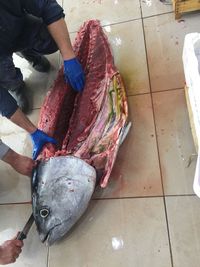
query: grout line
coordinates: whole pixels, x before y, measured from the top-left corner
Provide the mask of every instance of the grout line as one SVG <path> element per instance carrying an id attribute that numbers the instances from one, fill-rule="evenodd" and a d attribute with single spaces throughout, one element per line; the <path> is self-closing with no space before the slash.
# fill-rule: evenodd
<path id="1" fill-rule="evenodd" d="M 49 257 L 50 253 L 50 247 L 48 245 L 47 252 L 47 267 L 51 266 L 50 265 Z"/>
<path id="2" fill-rule="evenodd" d="M 165 211 L 165 215 L 167 228 L 168 239 L 169 245 L 170 255 L 171 259 L 171 263 L 172 267 L 174 267 L 173 258 L 172 248 L 170 234 L 169 224 L 168 217 L 167 208 L 165 196 L 163 198 L 164 207 Z M 161 176 L 162 178 L 162 173 Z"/>
<path id="3" fill-rule="evenodd" d="M 142 19 L 146 19 L 160 16 L 168 14 L 173 14 L 174 12 L 175 11 L 170 11 L 168 12 L 167 12 L 159 14 L 152 15 L 148 16 L 142 17 Z"/>
<path id="4" fill-rule="evenodd" d="M 144 92 L 144 93 L 130 94 L 127 95 L 127 97 L 131 97 L 143 95 L 149 95 L 151 93 L 149 92 Z"/>
<path id="5" fill-rule="evenodd" d="M 160 90 L 156 91 L 152 91 L 152 94 L 166 92 L 171 91 L 184 90 L 184 87 L 179 87 L 181 88 L 175 88 Z"/>
<path id="6" fill-rule="evenodd" d="M 91 201 L 96 200 L 94 201 L 99 200 L 97 201 L 102 200 L 102 201 L 109 200 L 121 200 L 132 199 L 136 199 L 153 198 L 162 198 L 165 196 L 161 195 L 154 195 L 150 196 L 146 195 L 147 196 L 142 196 L 122 197 L 113 197 L 107 198 L 95 197 L 91 199 Z M 196 197 L 196 194 L 178 194 L 180 195 L 173 194 L 165 195 L 166 198 L 181 197 Z M 13 202 L 9 203 L 9 202 L 7 203 L 1 203 L 0 206 L 15 205 L 32 205 L 32 203 L 30 202 Z"/>
<path id="7" fill-rule="evenodd" d="M 11 205 L 29 205 L 27 204 L 31 205 L 33 204 L 29 201 L 30 202 L 14 202 L 8 203 L 10 202 L 6 203 L 0 203 L 0 206 Z"/>
<path id="8" fill-rule="evenodd" d="M 108 26 L 113 26 L 122 24 L 135 21 L 141 20 L 143 18 L 139 17 L 141 18 L 136 18 L 123 21 L 119 22 L 115 22 L 107 24 L 103 24 L 103 26 L 101 23 L 101 27 L 104 28 Z M 73 31 L 69 31 L 69 34 L 73 34 L 78 32 L 80 28 L 78 29 Z"/>
<path id="9" fill-rule="evenodd" d="M 141 18 L 143 21 L 143 11 L 141 1 L 143 0 L 139 0 L 140 8 Z"/>
<path id="10" fill-rule="evenodd" d="M 103 25 L 101 25 L 102 27 L 111 26 L 115 26 L 115 25 L 127 23 L 140 20 L 143 18 L 140 17 L 138 18 L 137 18 L 126 20 L 119 22 L 115 22 Z"/>
<path id="11" fill-rule="evenodd" d="M 182 194 L 178 195 L 165 195 L 165 197 L 192 197 L 190 196 L 194 197 L 193 196 L 196 197 L 197 197 L 196 194 Z"/>
<path id="12" fill-rule="evenodd" d="M 104 200 L 102 201 L 109 200 L 121 200 L 134 199 L 138 199 L 153 198 L 161 198 L 164 196 L 162 195 L 156 195 L 158 196 L 154 195 L 156 196 L 143 196 L 127 197 L 121 197 L 117 198 L 119 197 L 104 198 L 97 198 L 99 197 L 95 198 L 91 199 L 92 200 L 96 200 L 94 201 L 99 200 Z"/>
<path id="13" fill-rule="evenodd" d="M 164 196 L 162 195 L 154 195 L 150 196 L 141 196 L 125 197 L 119 197 L 103 198 L 97 198 L 99 197 L 91 199 L 92 200 L 103 200 L 101 201 L 110 200 L 120 200 L 133 199 L 137 199 L 152 198 L 163 198 Z M 178 195 L 165 195 L 165 197 L 169 198 L 176 197 L 196 197 L 196 195 L 194 194 L 182 194 Z"/>
<path id="14" fill-rule="evenodd" d="M 153 94 L 165 92 L 174 91 L 180 90 L 184 90 L 184 88 L 182 87 L 178 88 L 174 88 L 162 90 L 155 91 L 149 92 L 151 91 L 142 93 L 131 94 L 127 94 L 127 97 L 130 97 L 144 95 Z"/>
<path id="15" fill-rule="evenodd" d="M 148 53 L 146 39 L 144 23 L 144 20 L 142 12 L 142 8 L 141 7 L 142 23 L 143 32 L 145 51 L 146 57 L 147 67 L 149 82 L 150 92 L 152 109 L 154 125 L 155 137 L 157 149 L 158 156 L 158 160 L 160 173 L 161 182 L 163 195 L 163 200 L 164 208 L 166 223 L 168 239 L 169 250 L 170 254 L 171 262 L 171 266 L 174 267 L 173 260 L 172 248 L 171 243 L 169 227 L 168 217 L 166 204 L 164 188 L 164 183 L 162 173 L 161 163 L 160 158 L 159 148 L 157 132 L 155 116 L 155 112 L 154 107 L 151 83 L 150 77 L 150 73 L 148 57 Z M 141 6 L 141 2 L 140 0 L 140 4 Z"/>
<path id="16" fill-rule="evenodd" d="M 108 23 L 110 24 L 105 24 L 101 25 L 103 28 L 108 26 L 112 26 L 119 25 L 121 24 L 135 21 L 142 20 L 150 18 L 164 15 L 168 14 L 172 14 L 175 12 L 171 11 L 164 13 L 160 14 L 156 14 L 154 15 L 143 17 L 142 14 L 142 6 L 141 8 L 141 17 L 139 18 L 135 18 L 131 19 L 118 22 Z M 78 28 L 77 30 L 69 31 L 69 34 L 73 34 L 78 32 L 79 30 Z"/>
<path id="17" fill-rule="evenodd" d="M 140 96 L 144 95 L 153 94 L 165 92 L 174 91 L 180 90 L 184 90 L 184 88 L 182 87 L 178 88 L 174 88 L 162 90 L 152 92 L 152 91 L 141 93 L 131 94 L 127 94 L 128 99 L 129 97 Z M 36 111 L 41 109 L 41 107 L 36 107 L 38 108 L 34 108 L 29 111 L 33 112 L 31 111 Z M 150 84 L 150 81 L 149 82 Z"/>

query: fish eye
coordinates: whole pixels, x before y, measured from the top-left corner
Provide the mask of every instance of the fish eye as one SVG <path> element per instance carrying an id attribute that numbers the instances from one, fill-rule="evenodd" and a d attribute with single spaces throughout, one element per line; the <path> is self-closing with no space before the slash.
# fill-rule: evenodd
<path id="1" fill-rule="evenodd" d="M 49 214 L 49 210 L 46 208 L 42 208 L 40 211 L 40 215 L 42 218 L 46 218 Z"/>

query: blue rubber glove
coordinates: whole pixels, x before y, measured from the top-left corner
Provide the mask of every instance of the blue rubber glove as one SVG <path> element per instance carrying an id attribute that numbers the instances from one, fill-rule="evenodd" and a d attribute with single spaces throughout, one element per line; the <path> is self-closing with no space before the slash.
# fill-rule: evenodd
<path id="1" fill-rule="evenodd" d="M 41 150 L 46 143 L 50 143 L 55 144 L 57 143 L 55 139 L 50 137 L 42 131 L 38 129 L 36 131 L 31 134 L 31 138 L 33 143 L 33 160 L 37 160 L 36 159 L 38 156 Z"/>
<path id="2" fill-rule="evenodd" d="M 66 60 L 64 62 L 64 73 L 66 82 L 69 82 L 73 89 L 78 92 L 82 92 L 84 88 L 85 82 L 85 77 L 84 72 L 81 65 L 77 59 L 78 58 L 72 58 L 74 59 Z"/>

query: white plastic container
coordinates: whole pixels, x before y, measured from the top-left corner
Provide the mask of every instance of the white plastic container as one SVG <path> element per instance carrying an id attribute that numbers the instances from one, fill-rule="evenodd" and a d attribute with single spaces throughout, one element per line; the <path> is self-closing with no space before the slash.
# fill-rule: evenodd
<path id="1" fill-rule="evenodd" d="M 185 36 L 184 46 L 183 51 L 183 61 L 186 83 L 186 84 L 188 88 L 188 92 L 191 109 L 192 109 L 193 121 L 196 135 L 199 149 L 200 151 L 200 33 L 190 33 Z M 198 153 L 198 157 L 195 174 L 193 188 L 195 193 L 199 198 L 200 196 L 200 153 Z"/>

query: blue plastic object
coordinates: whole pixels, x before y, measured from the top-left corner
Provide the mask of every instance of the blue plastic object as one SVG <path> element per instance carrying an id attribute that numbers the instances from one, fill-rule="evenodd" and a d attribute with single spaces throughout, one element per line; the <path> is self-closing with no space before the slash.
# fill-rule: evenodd
<path id="1" fill-rule="evenodd" d="M 36 131 L 31 134 L 31 138 L 33 143 L 33 160 L 37 160 L 36 159 L 38 156 L 43 147 L 46 143 L 50 143 L 55 144 L 57 143 L 55 139 L 51 137 L 50 137 L 42 131 L 38 129 Z"/>
<path id="2" fill-rule="evenodd" d="M 78 92 L 82 92 L 84 88 L 85 82 L 85 77 L 84 72 L 81 65 L 77 59 L 78 58 L 72 58 L 74 59 L 66 60 L 64 62 L 64 70 L 65 78 L 66 82 L 69 82 L 73 89 Z"/>

